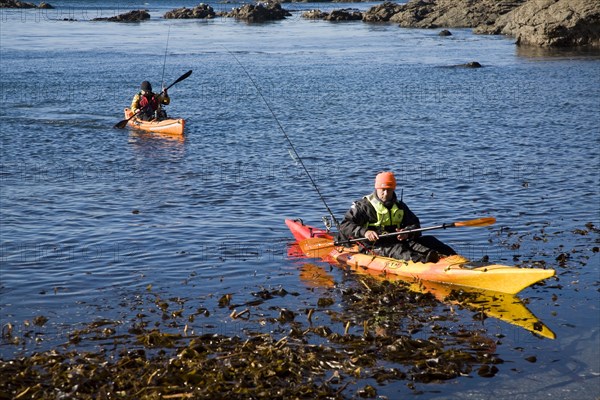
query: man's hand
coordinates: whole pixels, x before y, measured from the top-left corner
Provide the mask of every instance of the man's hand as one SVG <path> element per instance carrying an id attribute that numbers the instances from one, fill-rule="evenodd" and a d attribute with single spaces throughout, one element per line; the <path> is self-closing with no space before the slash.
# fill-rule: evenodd
<path id="1" fill-rule="evenodd" d="M 379 239 L 379 235 L 375 231 L 371 230 L 368 230 L 365 232 L 365 236 L 369 241 L 374 242 L 378 240 Z"/>
<path id="2" fill-rule="evenodd" d="M 412 238 L 419 234 L 417 233 L 410 233 L 406 234 L 399 234 L 396 238 L 400 241 L 404 241 Z M 408 231 L 420 228 L 416 225 L 410 225 L 400 230 L 399 228 L 398 232 Z"/>

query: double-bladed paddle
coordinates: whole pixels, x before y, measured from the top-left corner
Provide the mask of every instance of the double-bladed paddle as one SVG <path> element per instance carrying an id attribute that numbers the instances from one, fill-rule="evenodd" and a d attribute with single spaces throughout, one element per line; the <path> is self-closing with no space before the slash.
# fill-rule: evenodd
<path id="1" fill-rule="evenodd" d="M 331 252 L 331 248 L 335 246 L 341 246 L 361 241 L 368 240 L 366 237 L 358 238 L 337 242 L 333 241 L 332 239 L 315 237 L 302 240 L 298 243 L 304 253 L 312 257 L 317 257 L 321 258 L 327 256 Z M 407 230 L 379 235 L 379 238 L 389 237 L 438 229 L 443 229 L 457 227 L 479 227 L 488 226 L 494 224 L 497 220 L 493 217 L 485 217 L 476 219 L 464 221 L 460 221 L 434 226 Z"/>
<path id="2" fill-rule="evenodd" d="M 137 113 L 134 114 L 130 117 L 126 119 L 120 121 L 116 124 L 114 126 L 115 129 L 121 129 L 125 127 L 129 121 L 141 112 L 141 108 Z M 184 74 L 166 88 L 159 94 L 161 94 L 166 90 L 167 90 L 177 83 L 182 81 L 189 77 L 192 73 L 192 70 L 190 70 Z"/>

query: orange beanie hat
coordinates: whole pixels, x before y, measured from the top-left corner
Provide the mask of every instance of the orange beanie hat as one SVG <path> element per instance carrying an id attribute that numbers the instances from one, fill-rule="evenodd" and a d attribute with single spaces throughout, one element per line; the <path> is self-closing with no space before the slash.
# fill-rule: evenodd
<path id="1" fill-rule="evenodd" d="M 376 176 L 375 183 L 375 188 L 378 189 L 395 189 L 396 187 L 396 180 L 394 174 L 391 172 L 381 172 Z"/>

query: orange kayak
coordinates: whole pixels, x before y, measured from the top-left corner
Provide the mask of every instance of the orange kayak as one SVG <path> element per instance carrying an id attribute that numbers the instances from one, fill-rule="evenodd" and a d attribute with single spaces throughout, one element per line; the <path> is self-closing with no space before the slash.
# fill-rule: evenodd
<path id="1" fill-rule="evenodd" d="M 400 260 L 360 252 L 357 246 L 349 247 L 335 246 L 333 236 L 324 230 L 306 225 L 300 220 L 288 220 L 284 221 L 306 255 L 310 257 L 322 258 L 328 261 L 332 260 L 356 268 L 362 268 L 385 275 L 394 275 L 415 280 L 427 281 L 512 294 L 515 294 L 535 283 L 555 275 L 555 271 L 550 269 L 528 268 L 492 264 L 483 266 L 475 265 L 465 258 L 459 255 L 455 255 L 444 258 L 436 263 L 426 263 Z"/>
<path id="2" fill-rule="evenodd" d="M 156 133 L 171 135 L 184 135 L 185 119 L 168 119 L 157 121 L 143 121 L 135 117 L 129 120 L 128 125 L 134 128 Z M 124 109 L 125 119 L 130 118 L 133 114 L 129 107 Z"/>

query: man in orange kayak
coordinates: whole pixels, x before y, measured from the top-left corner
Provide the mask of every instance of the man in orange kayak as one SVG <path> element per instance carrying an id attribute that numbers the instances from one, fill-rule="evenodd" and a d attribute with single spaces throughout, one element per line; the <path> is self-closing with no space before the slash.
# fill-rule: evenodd
<path id="1" fill-rule="evenodd" d="M 141 91 L 135 95 L 132 101 L 130 109 L 135 114 L 139 112 L 137 119 L 138 118 L 145 121 L 155 120 L 162 120 L 167 117 L 166 112 L 162 109 L 161 105 L 167 105 L 171 102 L 166 89 L 165 89 L 158 95 L 152 92 L 152 85 L 147 81 L 143 81 L 141 84 Z"/>
<path id="2" fill-rule="evenodd" d="M 375 181 L 375 191 L 352 204 L 351 208 L 347 211 L 340 226 L 340 243 L 345 240 L 365 237 L 367 241 L 360 242 L 366 252 L 370 250 L 379 255 L 404 260 L 411 260 L 417 262 L 437 262 L 441 257 L 456 254 L 453 249 L 432 236 L 421 236 L 421 232 L 409 234 L 400 234 L 380 238 L 381 234 L 420 228 L 420 222 L 418 218 L 395 194 L 396 180 L 393 172 L 382 172 L 377 175 Z"/>

